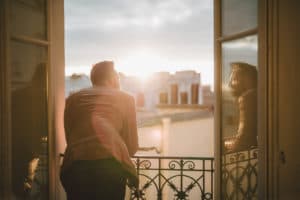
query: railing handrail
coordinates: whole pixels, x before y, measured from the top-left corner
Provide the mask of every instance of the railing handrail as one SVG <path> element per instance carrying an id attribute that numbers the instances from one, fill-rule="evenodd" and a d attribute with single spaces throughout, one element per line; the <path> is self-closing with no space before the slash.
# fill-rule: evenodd
<path id="1" fill-rule="evenodd" d="M 161 155 L 153 156 L 149 156 L 139 155 L 135 155 L 131 157 L 133 158 L 137 158 L 154 159 L 175 159 L 192 160 L 214 160 L 214 157 L 198 157 L 194 156 L 192 157 L 176 156 L 159 156 Z M 62 153 L 59 154 L 60 157 L 64 157 L 64 154 Z"/>
<path id="2" fill-rule="evenodd" d="M 176 156 L 159 156 L 161 155 L 154 156 L 150 156 L 138 155 L 134 155 L 136 156 L 132 156 L 132 158 L 138 158 L 153 159 L 174 159 L 189 160 L 214 160 L 214 157 L 192 157 Z"/>

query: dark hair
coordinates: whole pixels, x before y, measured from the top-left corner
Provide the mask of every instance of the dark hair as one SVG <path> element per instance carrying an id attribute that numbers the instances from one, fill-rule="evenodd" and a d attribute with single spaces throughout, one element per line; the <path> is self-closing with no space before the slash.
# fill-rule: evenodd
<path id="1" fill-rule="evenodd" d="M 114 63 L 111 61 L 101 61 L 103 62 L 99 62 L 93 65 L 90 74 L 90 78 L 93 85 L 102 85 L 105 81 L 109 80 L 116 75 L 116 71 L 114 69 Z"/>
<path id="2" fill-rule="evenodd" d="M 256 88 L 257 86 L 257 71 L 256 67 L 247 63 L 243 62 L 234 62 L 230 63 L 233 72 L 234 70 L 238 71 L 244 78 L 246 78 L 250 85 L 250 87 Z"/>

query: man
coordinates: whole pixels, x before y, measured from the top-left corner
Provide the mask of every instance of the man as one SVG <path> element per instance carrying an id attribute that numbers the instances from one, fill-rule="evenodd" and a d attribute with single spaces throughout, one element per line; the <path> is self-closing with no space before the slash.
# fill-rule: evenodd
<path id="1" fill-rule="evenodd" d="M 241 151 L 246 150 L 254 146 L 257 146 L 257 72 L 256 67 L 246 63 L 240 62 L 231 63 L 232 70 L 230 79 L 229 86 L 232 90 L 232 94 L 236 97 L 238 101 L 239 113 L 239 119 L 237 133 L 230 145 L 226 148 L 230 151 Z"/>
<path id="2" fill-rule="evenodd" d="M 68 199 L 94 199 L 115 200 L 124 199 L 126 178 L 129 178 L 130 184 L 137 184 L 137 176 L 133 165 L 129 157 L 135 154 L 138 148 L 138 139 L 136 121 L 135 105 L 133 97 L 124 92 L 120 91 L 119 80 L 118 76 L 114 68 L 113 62 L 107 61 L 103 61 L 94 65 L 90 75 L 93 86 L 92 88 L 84 89 L 69 96 L 66 101 L 64 120 L 67 145 L 61 171 L 61 177 L 62 183 L 66 191 Z"/>

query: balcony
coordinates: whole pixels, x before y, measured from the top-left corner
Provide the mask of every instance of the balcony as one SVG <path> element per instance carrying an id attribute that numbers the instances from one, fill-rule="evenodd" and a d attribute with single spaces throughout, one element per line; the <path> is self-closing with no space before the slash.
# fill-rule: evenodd
<path id="1" fill-rule="evenodd" d="M 258 183 L 257 185 L 258 169 L 258 147 L 254 147 L 245 151 L 241 151 L 237 152 L 224 154 L 222 157 L 222 199 L 227 200 L 253 199 L 258 199 L 257 192 Z"/>
<path id="2" fill-rule="evenodd" d="M 133 158 L 140 180 L 139 188 L 136 190 L 130 190 L 127 199 L 134 200 L 143 200 L 152 199 L 163 200 L 167 199 L 186 200 L 206 200 L 213 199 L 214 162 L 214 158 L 186 157 L 174 157 L 152 156 L 135 156 Z M 229 200 L 252 199 L 257 199 L 258 158 L 258 150 L 256 146 L 248 150 L 224 154 L 222 157 L 222 199 Z"/>
<path id="3" fill-rule="evenodd" d="M 132 158 L 135 165 L 139 176 L 140 182 L 138 189 L 131 189 L 128 193 L 127 199 L 134 200 L 138 200 L 155 199 L 159 200 L 166 199 L 187 200 L 198 199 L 206 200 L 213 199 L 214 158 L 186 157 L 174 157 L 152 156 L 136 156 Z"/>
<path id="4" fill-rule="evenodd" d="M 155 156 L 134 156 L 132 160 L 136 167 L 140 182 L 139 188 L 133 189 L 127 188 L 126 200 L 165 200 L 169 199 L 182 200 L 209 200 L 213 199 L 214 193 L 214 176 L 215 166 L 213 157 L 177 157 Z M 256 146 L 248 150 L 229 153 L 222 155 L 222 199 L 227 200 L 254 199 L 258 199 L 257 195 L 258 159 L 258 150 Z M 35 191 L 36 195 L 47 194 L 38 186 L 27 195 L 31 196 Z M 45 166 L 41 168 L 45 172 L 39 174 L 45 174 L 47 170 Z M 155 147 L 150 149 L 158 151 Z M 38 172 L 36 178 L 40 177 Z"/>

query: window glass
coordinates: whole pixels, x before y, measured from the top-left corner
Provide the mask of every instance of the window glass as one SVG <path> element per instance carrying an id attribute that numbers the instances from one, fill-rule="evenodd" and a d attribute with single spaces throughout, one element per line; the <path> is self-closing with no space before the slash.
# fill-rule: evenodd
<path id="1" fill-rule="evenodd" d="M 11 30 L 13 34 L 31 37 L 39 39 L 43 39 L 46 40 L 47 38 L 47 34 L 46 29 L 47 25 L 46 2 L 45 0 L 12 0 L 11 7 L 11 19 L 12 21 L 11 26 Z"/>
<path id="2" fill-rule="evenodd" d="M 237 33 L 251 29 L 256 28 L 257 24 L 257 0 L 223 0 L 222 3 L 222 35 L 224 36 L 231 34 Z"/>
<path id="3" fill-rule="evenodd" d="M 222 190 L 223 199 L 257 199 L 257 70 L 257 36 L 255 35 L 235 40 L 222 43 L 222 110 L 221 118 L 222 122 L 221 126 L 222 136 Z"/>
<path id="4" fill-rule="evenodd" d="M 33 199 L 37 196 L 41 199 L 47 199 L 48 193 L 48 166 L 47 162 L 48 158 L 47 143 L 48 139 L 47 116 L 47 92 L 46 88 L 47 76 L 46 69 L 47 51 L 47 47 L 38 46 L 15 41 L 11 41 L 11 110 L 12 144 L 12 179 L 13 193 L 17 199 L 23 199 L 26 195 L 26 199 Z"/>

